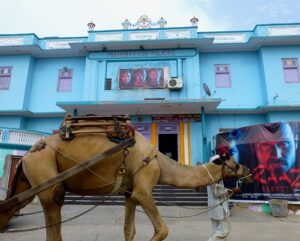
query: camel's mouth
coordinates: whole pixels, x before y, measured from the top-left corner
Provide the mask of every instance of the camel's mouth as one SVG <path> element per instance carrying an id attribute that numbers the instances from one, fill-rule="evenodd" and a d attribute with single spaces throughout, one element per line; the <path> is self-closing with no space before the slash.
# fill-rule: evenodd
<path id="1" fill-rule="evenodd" d="M 248 184 L 253 183 L 252 174 L 251 174 L 249 169 L 245 166 L 243 166 L 244 169 L 242 177 L 240 178 L 243 183 Z"/>
<path id="2" fill-rule="evenodd" d="M 243 182 L 246 184 L 248 184 L 253 183 L 252 174 L 248 174 L 247 176 L 242 177 Z"/>

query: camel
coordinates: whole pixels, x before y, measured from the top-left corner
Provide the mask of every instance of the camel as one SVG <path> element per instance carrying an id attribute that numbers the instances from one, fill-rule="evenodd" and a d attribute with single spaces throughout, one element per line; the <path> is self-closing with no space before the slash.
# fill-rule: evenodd
<path id="1" fill-rule="evenodd" d="M 164 155 L 144 137 L 138 132 L 134 130 L 135 144 L 127 149 L 129 150 L 125 159 L 124 152 L 120 151 L 106 158 L 93 166 L 38 194 L 39 199 L 44 212 L 46 228 L 46 241 L 62 241 L 61 224 L 53 225 L 61 222 L 61 209 L 64 202 L 65 191 L 81 195 L 107 195 L 116 192 L 125 194 L 125 210 L 124 233 L 125 241 L 134 241 L 135 232 L 135 213 L 137 204 L 141 206 L 151 221 L 155 231 L 150 241 L 161 241 L 167 238 L 168 229 L 161 217 L 152 195 L 152 190 L 156 184 L 167 184 L 182 188 L 202 188 L 226 178 L 237 178 L 249 175 L 248 168 L 235 162 L 232 156 L 227 155 L 221 156 L 212 162 L 193 167 L 182 165 Z M 36 143 L 29 152 L 22 158 L 22 162 L 18 170 L 15 183 L 14 195 L 23 192 L 56 176 L 60 173 L 116 145 L 116 144 L 108 139 L 106 134 L 100 133 L 96 134 L 80 135 L 68 141 L 62 140 L 58 134 L 53 134 Z M 0 230 L 3 230 L 15 213 L 32 201 L 32 197 L 0 214 Z M 122 178 L 118 178 L 121 174 Z"/>

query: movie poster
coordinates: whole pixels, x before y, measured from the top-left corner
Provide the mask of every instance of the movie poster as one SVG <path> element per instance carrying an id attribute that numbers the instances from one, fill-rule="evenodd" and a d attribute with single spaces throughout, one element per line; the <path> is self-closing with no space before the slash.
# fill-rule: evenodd
<path id="1" fill-rule="evenodd" d="M 232 199 L 243 200 L 249 200 L 266 201 L 270 199 L 283 199 L 300 203 L 300 149 L 299 142 L 300 122 L 280 122 L 278 123 L 271 123 L 260 125 L 251 126 L 235 129 L 229 132 L 219 133 L 216 137 L 216 145 L 215 149 L 216 153 L 220 154 L 226 151 L 233 155 L 237 162 L 250 168 L 254 182 L 252 184 L 242 185 L 242 192 L 235 195 Z M 226 185 L 230 187 L 236 184 L 232 181 L 226 181 Z"/>
<path id="2" fill-rule="evenodd" d="M 147 89 L 156 88 L 165 88 L 165 83 L 166 73 L 165 68 L 135 68 L 131 69 L 120 69 L 119 72 L 118 81 L 119 85 L 119 89 L 136 89 L 143 88 Z"/>

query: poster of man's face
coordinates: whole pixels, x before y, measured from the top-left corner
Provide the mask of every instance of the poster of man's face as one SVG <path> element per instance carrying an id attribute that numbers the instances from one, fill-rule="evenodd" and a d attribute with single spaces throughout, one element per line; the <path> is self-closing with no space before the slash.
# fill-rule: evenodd
<path id="1" fill-rule="evenodd" d="M 228 152 L 233 155 L 238 162 L 245 165 L 250 168 L 254 182 L 251 186 L 243 188 L 244 193 L 237 195 L 241 199 L 267 200 L 271 198 L 281 198 L 293 201 L 300 201 L 300 153 L 299 140 L 300 122 L 280 122 L 276 123 L 271 123 L 240 128 L 229 132 L 221 133 L 216 136 L 216 153 Z"/>
<path id="2" fill-rule="evenodd" d="M 137 89 L 142 88 L 147 89 L 156 88 L 158 89 L 165 88 L 165 68 L 134 68 L 130 69 L 119 69 L 118 81 L 119 83 L 119 89 Z"/>

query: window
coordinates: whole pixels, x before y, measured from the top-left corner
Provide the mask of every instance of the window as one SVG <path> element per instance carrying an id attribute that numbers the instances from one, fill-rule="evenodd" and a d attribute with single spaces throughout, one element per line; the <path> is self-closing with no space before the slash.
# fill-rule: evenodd
<path id="1" fill-rule="evenodd" d="M 285 81 L 287 83 L 299 83 L 300 81 L 299 75 L 298 60 L 297 58 L 283 58 L 282 61 L 283 68 Z"/>
<path id="2" fill-rule="evenodd" d="M 215 74 L 215 82 L 216 88 L 227 88 L 231 87 L 230 71 L 230 67 L 229 64 L 217 64 L 214 66 Z"/>
<path id="3" fill-rule="evenodd" d="M 10 86 L 11 75 L 12 73 L 12 67 L 0 67 L 0 90 L 8 90 Z"/>
<path id="4" fill-rule="evenodd" d="M 64 68 L 59 70 L 59 75 L 57 87 L 57 91 L 60 92 L 70 92 L 72 88 L 72 82 L 73 70 L 65 67 Z"/>

